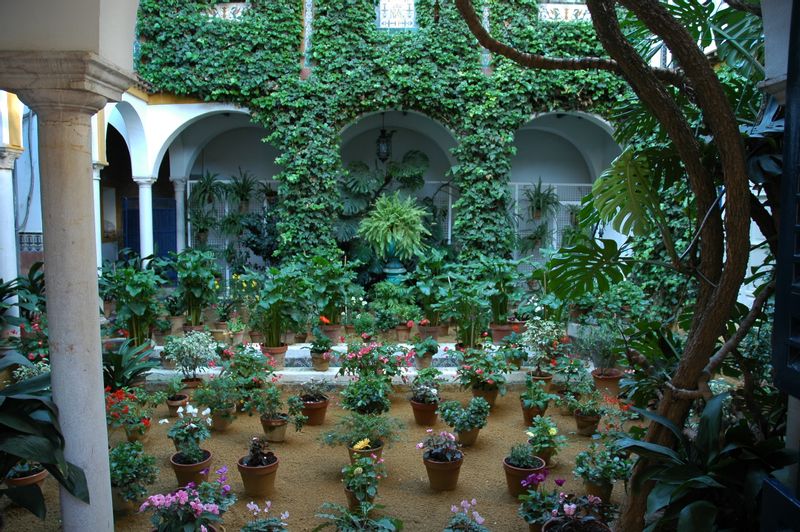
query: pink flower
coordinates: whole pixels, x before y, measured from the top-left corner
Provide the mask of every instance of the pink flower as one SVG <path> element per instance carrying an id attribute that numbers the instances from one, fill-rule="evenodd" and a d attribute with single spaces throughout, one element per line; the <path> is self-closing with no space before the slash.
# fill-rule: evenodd
<path id="1" fill-rule="evenodd" d="M 561 478 L 556 478 L 554 481 L 556 485 L 560 487 L 564 485 L 565 481 L 565 479 Z"/>
<path id="2" fill-rule="evenodd" d="M 575 514 L 577 506 L 574 504 L 565 504 L 563 508 L 566 516 L 571 517 Z"/>
<path id="3" fill-rule="evenodd" d="M 414 322 L 413 320 L 409 320 L 406 324 L 406 325 L 409 329 L 413 327 L 414 326 Z"/>
<path id="4" fill-rule="evenodd" d="M 425 445 L 421 442 L 419 443 L 417 443 L 416 446 L 418 449 L 422 449 L 424 446 Z"/>
<path id="5" fill-rule="evenodd" d="M 475 521 L 478 525 L 482 525 L 485 521 L 485 520 L 477 511 L 473 511 L 472 514 Z"/>

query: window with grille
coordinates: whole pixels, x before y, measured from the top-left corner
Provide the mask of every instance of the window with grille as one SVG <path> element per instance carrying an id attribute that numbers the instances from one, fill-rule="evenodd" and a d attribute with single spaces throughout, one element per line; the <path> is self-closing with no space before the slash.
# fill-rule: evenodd
<path id="1" fill-rule="evenodd" d="M 416 29 L 416 19 L 415 4 L 414 0 L 380 0 L 377 9 L 377 25 L 379 29 L 393 30 Z"/>

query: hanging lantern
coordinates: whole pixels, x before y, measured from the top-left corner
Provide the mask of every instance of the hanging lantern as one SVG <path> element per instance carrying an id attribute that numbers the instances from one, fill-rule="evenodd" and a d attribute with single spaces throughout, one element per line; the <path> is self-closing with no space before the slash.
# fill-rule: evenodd
<path id="1" fill-rule="evenodd" d="M 386 163 L 391 157 L 392 152 L 391 139 L 395 131 L 388 132 L 385 128 L 385 117 L 382 112 L 382 127 L 376 142 L 376 156 L 382 163 Z"/>

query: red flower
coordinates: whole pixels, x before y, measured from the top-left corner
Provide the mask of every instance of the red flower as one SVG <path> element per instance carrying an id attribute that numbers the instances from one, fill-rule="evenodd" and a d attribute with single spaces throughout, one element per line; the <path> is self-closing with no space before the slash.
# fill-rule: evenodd
<path id="1" fill-rule="evenodd" d="M 513 325 L 512 326 L 512 331 L 518 333 L 519 333 L 520 329 L 519 325 L 515 325 L 517 324 Z"/>
<path id="2" fill-rule="evenodd" d="M 326 325 L 330 324 L 331 322 L 328 318 L 324 316 L 320 316 L 319 318 L 320 322 Z"/>
<path id="3" fill-rule="evenodd" d="M 482 332 L 481 336 L 485 338 L 486 337 L 488 337 L 488 333 L 485 331 L 483 332 Z"/>
<path id="4" fill-rule="evenodd" d="M 554 367 L 557 365 L 557 361 L 555 359 L 551 359 L 550 364 L 553 368 Z"/>
<path id="5" fill-rule="evenodd" d="M 411 329 L 414 325 L 414 321 L 412 320 L 408 320 L 406 324 L 407 328 Z"/>
<path id="6" fill-rule="evenodd" d="M 141 419 L 141 421 L 145 428 L 151 427 L 150 426 L 150 422 L 151 424 L 150 418 L 145 417 Z"/>
<path id="7" fill-rule="evenodd" d="M 423 318 L 419 323 L 419 325 L 423 326 L 427 326 L 431 323 L 430 322 L 427 318 Z"/>

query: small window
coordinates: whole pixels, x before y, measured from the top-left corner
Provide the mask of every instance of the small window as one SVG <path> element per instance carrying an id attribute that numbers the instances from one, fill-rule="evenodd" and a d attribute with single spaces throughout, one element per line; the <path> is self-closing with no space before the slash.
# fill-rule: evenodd
<path id="1" fill-rule="evenodd" d="M 415 4 L 414 0 L 380 0 L 378 7 L 377 18 L 377 25 L 379 29 L 395 30 L 412 29 L 416 28 L 416 21 Z"/>

